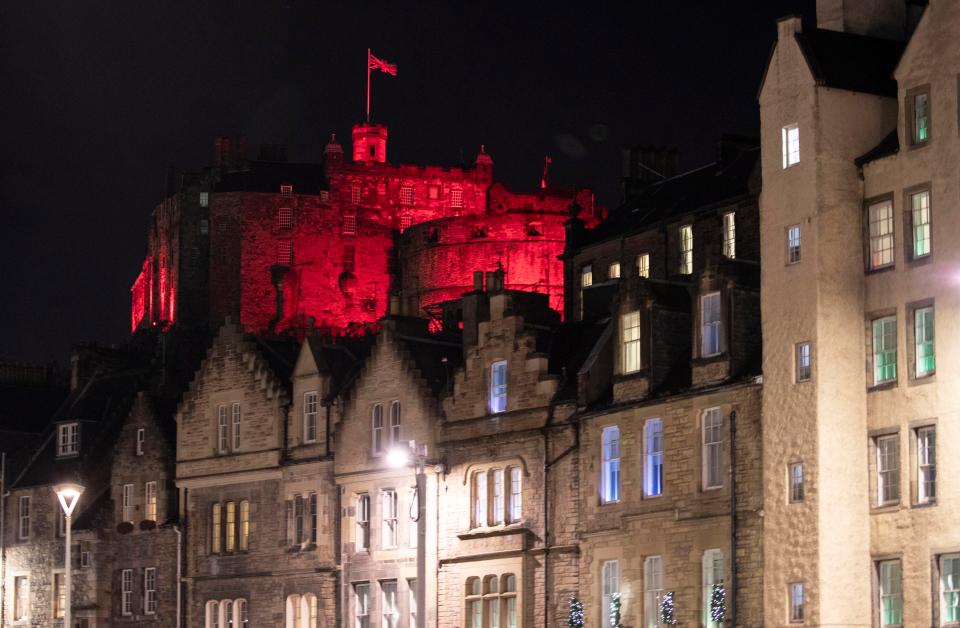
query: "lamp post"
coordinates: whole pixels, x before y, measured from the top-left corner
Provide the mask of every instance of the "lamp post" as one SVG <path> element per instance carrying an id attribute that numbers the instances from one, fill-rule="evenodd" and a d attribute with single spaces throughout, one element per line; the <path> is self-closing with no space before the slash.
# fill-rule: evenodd
<path id="1" fill-rule="evenodd" d="M 65 579 L 64 628 L 72 628 L 71 619 L 72 593 L 71 586 L 72 582 L 71 543 L 72 514 L 79 501 L 80 496 L 84 491 L 84 487 L 77 484 L 57 484 L 54 489 L 65 515 Z"/>
<path id="2" fill-rule="evenodd" d="M 409 466 L 415 470 L 416 478 L 415 490 L 417 507 L 417 515 L 415 520 L 417 524 L 417 553 L 416 564 L 417 568 L 416 589 L 416 628 L 425 628 L 426 566 L 426 480 L 425 469 L 427 453 L 427 447 L 423 444 L 418 450 L 414 441 L 410 441 L 407 448 L 394 448 L 388 454 L 388 463 L 393 467 Z"/>

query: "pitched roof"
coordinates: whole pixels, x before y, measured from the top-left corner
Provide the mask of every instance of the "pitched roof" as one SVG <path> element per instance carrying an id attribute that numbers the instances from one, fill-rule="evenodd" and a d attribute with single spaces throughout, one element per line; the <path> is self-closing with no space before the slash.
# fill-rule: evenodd
<path id="1" fill-rule="evenodd" d="M 899 139 L 896 127 L 874 147 L 854 160 L 856 165 L 861 168 L 865 164 L 881 158 L 895 154 L 899 152 Z"/>
<path id="2" fill-rule="evenodd" d="M 319 371 L 329 375 L 331 380 L 331 387 L 327 398 L 330 399 L 340 394 L 353 380 L 362 368 L 364 361 L 369 354 L 373 340 L 373 336 L 365 336 L 358 338 L 337 338 L 335 342 L 331 342 L 316 334 L 308 334 L 305 340 Z"/>
<path id="3" fill-rule="evenodd" d="M 893 73 L 905 47 L 905 42 L 823 29 L 814 29 L 795 34 L 796 40 L 817 83 L 825 86 L 884 96 L 897 96 L 897 85 Z"/>

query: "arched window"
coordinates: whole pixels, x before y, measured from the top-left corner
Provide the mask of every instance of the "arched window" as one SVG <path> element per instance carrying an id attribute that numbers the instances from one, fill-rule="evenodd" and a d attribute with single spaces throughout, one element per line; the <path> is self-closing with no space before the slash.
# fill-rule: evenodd
<path id="1" fill-rule="evenodd" d="M 221 603 L 221 613 L 223 617 L 223 628 L 235 628 L 234 618 L 235 620 L 235 603 L 231 600 L 223 600 Z"/>
<path id="2" fill-rule="evenodd" d="M 301 596 L 294 594 L 287 597 L 286 602 L 286 628 L 301 628 Z"/>
<path id="3" fill-rule="evenodd" d="M 248 618 L 247 601 L 244 599 L 238 599 L 234 601 L 234 610 L 237 628 L 247 628 L 249 624 Z"/>
<path id="4" fill-rule="evenodd" d="M 317 628 L 318 624 L 318 601 L 316 595 L 309 593 L 302 596 L 300 601 L 301 607 L 301 620 L 302 624 L 300 628 Z"/>
<path id="5" fill-rule="evenodd" d="M 478 577 L 468 578 L 466 585 L 466 628 L 483 628 L 482 603 L 482 588 L 480 579 Z"/>
<path id="6" fill-rule="evenodd" d="M 399 400 L 393 400 L 390 405 L 390 431 L 389 438 L 391 446 L 397 445 L 400 441 L 401 417 L 401 405 Z"/>
<path id="7" fill-rule="evenodd" d="M 489 628 L 500 628 L 500 609 L 499 588 L 498 584 L 499 578 L 494 575 L 484 577 L 484 610 Z"/>
<path id="8" fill-rule="evenodd" d="M 502 577 L 502 594 L 505 619 L 504 628 L 517 628 L 517 589 L 516 576 L 512 574 L 507 574 Z"/>
<path id="9" fill-rule="evenodd" d="M 206 603 L 205 620 L 205 628 L 221 628 L 220 615 L 220 606 L 218 602 L 214 601 L 210 601 Z"/>
<path id="10" fill-rule="evenodd" d="M 373 405 L 372 412 L 372 427 L 373 449 L 373 454 L 381 454 L 384 450 L 384 438 L 383 407 L 380 403 Z"/>
<path id="11" fill-rule="evenodd" d="M 505 574 L 468 578 L 465 583 L 465 628 L 517 628 L 517 600 L 518 596 L 516 578 L 514 574 Z"/>
<path id="12" fill-rule="evenodd" d="M 487 476 L 486 471 L 479 471 L 474 474 L 473 481 L 474 515 L 473 513 L 474 526 L 479 527 L 487 525 Z"/>

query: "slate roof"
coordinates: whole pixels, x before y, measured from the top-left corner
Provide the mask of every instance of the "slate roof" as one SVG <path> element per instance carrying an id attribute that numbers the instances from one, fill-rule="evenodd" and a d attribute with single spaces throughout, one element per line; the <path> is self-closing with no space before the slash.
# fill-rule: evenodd
<path id="1" fill-rule="evenodd" d="M 855 159 L 855 164 L 861 168 L 866 164 L 875 160 L 895 154 L 899 152 L 899 139 L 896 127 L 882 140 L 873 148 L 859 157 Z"/>
<path id="2" fill-rule="evenodd" d="M 858 92 L 895 97 L 897 93 L 897 83 L 892 76 L 905 47 L 905 42 L 823 29 L 813 29 L 796 34 L 796 39 L 811 71 L 818 84 Z"/>
<path id="3" fill-rule="evenodd" d="M 225 173 L 215 186 L 215 192 L 236 192 L 243 191 L 250 192 L 279 193 L 281 184 L 293 184 L 295 194 L 316 194 L 329 188 L 322 165 L 317 163 L 295 163 L 251 160 L 246 170 Z"/>
<path id="4" fill-rule="evenodd" d="M 372 337 L 364 337 L 356 339 L 337 338 L 336 342 L 330 343 L 317 334 L 310 334 L 305 339 L 319 371 L 329 374 L 331 381 L 331 387 L 326 399 L 331 399 L 339 395 L 355 378 L 362 368 L 364 361 L 369 354 L 372 341 Z"/>

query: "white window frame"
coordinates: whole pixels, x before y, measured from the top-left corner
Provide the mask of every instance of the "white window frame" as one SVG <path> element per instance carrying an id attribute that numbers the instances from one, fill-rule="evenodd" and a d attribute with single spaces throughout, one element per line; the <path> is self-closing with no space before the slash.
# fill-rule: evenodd
<path id="1" fill-rule="evenodd" d="M 663 564 L 661 555 L 647 556 L 644 560 L 644 607 L 643 611 L 644 623 L 644 628 L 654 628 L 660 626 L 660 604 L 663 592 Z"/>
<path id="2" fill-rule="evenodd" d="M 935 317 L 934 307 L 931 305 L 914 309 L 914 373 L 916 378 L 926 377 L 936 373 Z M 925 367 L 921 370 L 922 359 L 929 357 L 932 364 L 930 368 Z"/>
<path id="3" fill-rule="evenodd" d="M 18 500 L 18 540 L 28 540 L 30 537 L 30 495 L 21 495 Z"/>
<path id="4" fill-rule="evenodd" d="M 490 414 L 497 414 L 507 411 L 508 377 L 508 368 L 506 360 L 498 360 L 491 363 L 490 370 L 489 408 Z"/>
<path id="5" fill-rule="evenodd" d="M 724 552 L 718 548 L 704 550 L 702 558 L 702 580 L 703 584 L 702 593 L 702 611 L 703 625 L 707 628 L 720 628 L 724 622 L 716 622 L 711 619 L 710 606 L 713 585 L 723 585 L 725 581 L 725 572 L 726 566 Z"/>
<path id="6" fill-rule="evenodd" d="M 382 489 L 381 494 L 381 549 L 395 549 L 398 545 L 398 501 L 397 491 L 393 489 Z"/>
<path id="7" fill-rule="evenodd" d="M 620 431 L 618 425 L 604 427 L 601 433 L 601 465 L 600 504 L 616 503 L 620 501 Z"/>
<path id="8" fill-rule="evenodd" d="M 145 428 L 138 428 L 136 432 L 136 447 L 135 452 L 138 457 L 144 455 L 145 433 Z"/>
<path id="9" fill-rule="evenodd" d="M 151 521 L 158 522 L 157 483 L 156 481 L 150 481 L 145 483 L 144 494 L 145 499 L 144 504 L 144 518 Z"/>
<path id="10" fill-rule="evenodd" d="M 735 211 L 730 211 L 723 214 L 722 220 L 723 222 L 723 233 L 722 254 L 729 259 L 736 259 L 736 215 Z"/>
<path id="11" fill-rule="evenodd" d="M 894 266 L 895 258 L 895 242 L 894 209 L 892 200 L 888 199 L 871 203 L 868 207 L 868 240 L 869 244 L 868 257 L 869 270 L 876 270 Z"/>
<path id="12" fill-rule="evenodd" d="M 875 441 L 876 451 L 877 483 L 877 506 L 884 506 L 899 504 L 901 498 L 900 489 L 900 467 L 899 434 L 888 434 L 877 437 Z"/>
<path id="13" fill-rule="evenodd" d="M 793 582 L 788 585 L 788 610 L 789 608 L 788 618 L 791 623 L 803 623 L 805 619 L 805 588 L 803 582 Z"/>
<path id="14" fill-rule="evenodd" d="M 723 488 L 723 417 L 719 407 L 704 409 L 702 417 L 702 451 L 703 477 L 702 484 L 703 490 L 710 490 Z"/>
<path id="15" fill-rule="evenodd" d="M 804 501 L 805 497 L 805 491 L 804 470 L 802 462 L 795 462 L 788 465 L 788 499 L 790 503 L 800 503 Z"/>
<path id="16" fill-rule="evenodd" d="M 720 355 L 723 349 L 722 338 L 722 308 L 721 295 L 719 291 L 704 294 L 700 297 L 701 333 L 701 357 L 705 358 Z"/>
<path id="17" fill-rule="evenodd" d="M 57 457 L 62 457 L 71 456 L 79 454 L 80 437 L 79 434 L 79 422 L 70 422 L 68 423 L 62 423 L 58 425 L 57 435 Z"/>
<path id="18" fill-rule="evenodd" d="M 938 562 L 939 572 L 938 583 L 941 626 L 954 625 L 960 621 L 960 553 L 940 555 Z M 951 618 L 951 608 L 953 609 Z"/>
<path id="19" fill-rule="evenodd" d="M 809 340 L 795 344 L 795 379 L 796 383 L 801 383 L 810 381 L 812 374 L 812 348 Z"/>
<path id="20" fill-rule="evenodd" d="M 484 527 L 488 525 L 488 494 L 487 471 L 478 471 L 473 474 L 472 490 L 473 496 L 473 519 L 474 527 Z"/>
<path id="21" fill-rule="evenodd" d="M 150 615 L 155 614 L 157 609 L 157 591 L 156 568 L 152 567 L 144 568 L 144 613 Z"/>
<path id="22" fill-rule="evenodd" d="M 508 468 L 509 472 L 510 494 L 508 508 L 508 516 L 511 523 L 519 522 L 522 518 L 522 472 L 520 466 L 513 466 Z"/>
<path id="23" fill-rule="evenodd" d="M 121 613 L 124 617 L 132 615 L 133 609 L 132 597 L 133 593 L 133 569 L 123 569 L 121 573 Z"/>
<path id="24" fill-rule="evenodd" d="M 381 612 L 383 617 L 382 628 L 396 628 L 399 624 L 398 584 L 396 580 L 380 581 L 381 597 Z"/>
<path id="25" fill-rule="evenodd" d="M 370 550 L 370 527 L 371 499 L 369 494 L 365 493 L 357 496 L 356 514 L 357 538 L 356 545 L 357 549 L 366 550 Z"/>
<path id="26" fill-rule="evenodd" d="M 620 591 L 620 567 L 618 558 L 601 562 L 600 566 L 601 570 L 600 579 L 601 606 L 600 611 L 602 628 L 614 628 L 611 623 L 610 610 L 614 595 L 619 595 Z"/>
<path id="27" fill-rule="evenodd" d="M 505 522 L 505 476 L 503 468 L 496 468 L 491 471 L 492 479 L 491 485 L 492 513 L 492 525 L 503 525 Z"/>
<path id="28" fill-rule="evenodd" d="M 893 315 L 874 319 L 871 323 L 871 333 L 873 353 L 873 381 L 876 385 L 897 381 L 898 341 L 897 317 Z M 882 357 L 883 366 L 879 366 Z"/>
<path id="29" fill-rule="evenodd" d="M 232 405 L 232 429 L 231 433 L 232 439 L 232 451 L 238 451 L 241 449 L 241 427 L 242 415 L 241 404 L 235 401 Z"/>
<path id="30" fill-rule="evenodd" d="M 799 264 L 802 259 L 802 234 L 801 225 L 789 225 L 786 230 L 786 256 L 788 265 Z"/>
<path id="31" fill-rule="evenodd" d="M 657 497 L 663 495 L 663 459 L 664 455 L 663 438 L 663 422 L 659 417 L 645 420 L 643 433 L 644 445 L 643 490 L 644 497 Z"/>
<path id="32" fill-rule="evenodd" d="M 877 568 L 879 602 L 878 606 L 879 614 L 879 626 L 883 628 L 894 626 L 903 626 L 903 605 L 902 572 L 901 563 L 899 559 L 878 561 Z M 886 603 L 894 605 L 895 617 L 900 621 L 887 622 L 885 607 Z"/>
<path id="33" fill-rule="evenodd" d="M 217 408 L 217 451 L 221 454 L 227 454 L 229 445 L 229 427 L 227 413 L 227 408 L 226 404 L 220 404 Z"/>
<path id="34" fill-rule="evenodd" d="M 911 240 L 911 247 L 912 259 L 921 259 L 929 256 L 932 250 L 931 229 L 931 214 L 930 189 L 925 189 L 910 194 Z"/>
<path id="35" fill-rule="evenodd" d="M 917 459 L 917 499 L 920 504 L 935 503 L 937 493 L 936 484 L 936 426 L 925 426 L 916 429 Z"/>
<path id="36" fill-rule="evenodd" d="M 800 138 L 799 127 L 797 123 L 782 126 L 782 166 L 784 170 L 800 163 Z"/>
<path id="37" fill-rule="evenodd" d="M 648 253 L 640 253 L 636 258 L 637 273 L 639 277 L 648 278 L 650 277 L 650 257 Z"/>
<path id="38" fill-rule="evenodd" d="M 129 484 L 124 484 L 122 488 L 122 520 L 126 522 L 134 522 L 134 505 L 135 485 L 131 483 Z"/>
<path id="39" fill-rule="evenodd" d="M 355 583 L 353 587 L 354 589 L 354 606 L 355 624 L 356 628 L 370 628 L 370 583 Z"/>
<path id="40" fill-rule="evenodd" d="M 303 421 L 304 429 L 304 443 L 313 443 L 317 441 L 317 425 L 318 403 L 318 393 L 314 391 L 304 393 Z"/>
<path id="41" fill-rule="evenodd" d="M 680 255 L 678 272 L 682 275 L 691 275 L 693 272 L 693 255 L 694 237 L 692 224 L 684 224 L 679 229 L 679 249 Z"/>
<path id="42" fill-rule="evenodd" d="M 641 320 L 639 309 L 621 315 L 621 361 L 623 374 L 628 374 L 640 371 L 642 367 Z"/>

